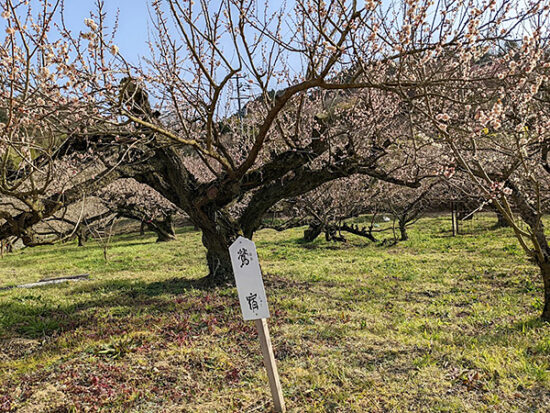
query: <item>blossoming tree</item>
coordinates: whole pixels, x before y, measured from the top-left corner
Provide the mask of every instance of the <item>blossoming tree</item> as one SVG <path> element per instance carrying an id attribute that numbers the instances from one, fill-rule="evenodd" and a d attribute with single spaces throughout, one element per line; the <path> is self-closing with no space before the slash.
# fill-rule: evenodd
<path id="1" fill-rule="evenodd" d="M 100 96 L 111 87 L 114 73 L 105 69 L 112 63 L 113 55 L 93 54 L 94 46 L 85 53 L 82 41 L 93 44 L 94 40 L 84 32 L 74 36 L 57 24 L 61 2 L 3 0 L 0 5 L 5 35 L 0 44 L 0 236 L 3 240 L 10 236 L 21 237 L 27 246 L 35 243 L 32 226 L 53 215 L 67 205 L 95 191 L 117 177 L 96 155 L 86 151 L 68 153 L 64 150 L 77 136 L 84 137 L 88 135 L 95 119 L 102 119 L 104 123 L 113 119 L 112 111 L 101 113 Z M 113 46 L 108 42 L 103 42 L 102 51 Z"/>
<path id="2" fill-rule="evenodd" d="M 359 173 L 403 184 L 407 183 L 392 175 L 393 162 L 401 163 L 410 156 L 399 133 L 390 127 L 393 117 L 383 110 L 402 113 L 400 121 L 411 125 L 411 102 L 421 101 L 454 78 L 450 69 L 443 64 L 450 56 L 470 53 L 471 48 L 483 48 L 493 41 L 507 39 L 513 31 L 513 26 L 535 12 L 512 10 L 513 1 L 504 1 L 502 7 L 493 2 L 474 2 L 452 1 L 437 5 L 427 1 L 409 1 L 393 8 L 378 2 L 298 1 L 290 9 L 280 8 L 271 11 L 268 4 L 242 0 L 225 1 L 215 4 L 168 0 L 153 2 L 157 35 L 148 69 L 138 72 L 141 82 L 126 82 L 123 86 L 121 114 L 140 132 L 156 143 L 150 163 L 160 165 L 154 173 L 136 174 L 136 179 L 149 184 L 185 211 L 202 232 L 212 281 L 223 282 L 232 278 L 227 247 L 239 233 L 251 237 L 265 212 L 281 199 L 306 193 L 326 182 Z M 254 99 L 242 114 L 231 116 L 236 110 L 230 99 L 238 94 L 232 79 L 237 75 L 247 77 Z M 145 96 L 145 87 L 157 105 L 153 111 Z M 415 130 L 410 126 L 406 135 L 414 138 Z M 378 119 L 385 119 L 383 126 L 376 124 Z"/>
<path id="3" fill-rule="evenodd" d="M 446 146 L 453 157 L 453 165 L 499 213 L 511 227 L 521 246 L 532 261 L 539 267 L 544 287 L 544 301 L 541 317 L 550 321 L 550 249 L 542 217 L 548 211 L 550 171 L 548 162 L 550 119 L 550 98 L 549 86 L 550 64 L 549 42 L 550 36 L 550 4 L 528 1 L 522 5 L 528 8 L 531 17 L 521 25 L 506 25 L 513 35 L 508 43 L 494 38 L 484 48 L 472 47 L 446 62 L 455 72 L 454 81 L 437 89 L 423 100 L 414 103 L 414 112 L 420 128 L 425 127 L 436 141 Z M 474 44 L 481 35 L 479 31 L 471 29 L 470 38 Z M 469 13 L 477 20 L 482 11 L 473 8 Z"/>
<path id="4" fill-rule="evenodd" d="M 62 196 L 18 195 L 30 210 L 21 215 L 6 217 L 0 232 L 11 230 L 15 221 L 23 229 L 58 209 L 60 200 L 75 197 L 93 184 L 95 188 L 124 175 L 148 185 L 184 211 L 202 232 L 212 282 L 224 283 L 233 278 L 227 246 L 240 234 L 251 237 L 267 210 L 282 199 L 301 195 L 327 182 L 360 173 L 398 184 L 416 185 L 394 173 L 397 165 L 414 165 L 415 147 L 417 108 L 433 100 L 442 88 L 456 86 L 454 55 L 466 59 L 476 58 L 486 48 L 515 34 L 515 27 L 541 11 L 516 7 L 517 1 L 451 0 L 435 4 L 428 0 L 409 0 L 398 5 L 375 2 L 298 0 L 289 6 L 272 7 L 269 3 L 246 0 L 201 1 L 157 0 L 151 2 L 156 32 L 145 67 L 130 68 L 108 36 L 100 0 L 97 12 L 86 21 L 87 30 L 76 36 L 62 29 L 60 41 L 50 42 L 31 24 L 18 23 L 25 2 L 2 1 L 8 22 L 5 76 L 17 79 L 2 84 L 9 114 L 2 136 L 12 136 L 7 144 L 24 155 L 21 133 L 55 109 L 56 118 L 45 125 L 51 145 L 16 165 L 18 179 L 26 179 L 30 187 L 38 159 L 51 159 L 59 153 L 76 154 L 88 150 L 103 166 L 91 181 L 69 187 Z M 13 122 L 17 105 L 41 108 L 37 96 L 49 90 L 47 110 L 20 127 Z M 232 98 L 238 97 L 234 77 L 246 77 L 253 99 L 238 113 Z M 489 71 L 487 82 L 475 84 L 484 89 L 499 79 Z M 437 115 L 431 112 L 422 117 L 423 124 Z M 3 194 L 14 194 L 12 187 L 4 187 Z M 435 121 L 446 122 L 444 115 Z"/>

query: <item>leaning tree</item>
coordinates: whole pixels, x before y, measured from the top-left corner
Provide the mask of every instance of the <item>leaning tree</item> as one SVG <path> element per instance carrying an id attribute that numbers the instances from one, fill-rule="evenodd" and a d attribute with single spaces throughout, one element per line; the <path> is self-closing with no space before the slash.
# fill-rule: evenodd
<path id="1" fill-rule="evenodd" d="M 539 267 L 544 287 L 544 302 L 541 319 L 550 320 L 550 248 L 542 217 L 547 213 L 550 200 L 550 170 L 548 159 L 550 144 L 550 51 L 548 42 L 550 38 L 550 5 L 533 1 L 523 3 L 530 10 L 531 18 L 522 25 L 509 25 L 516 40 L 505 42 L 493 39 L 487 49 L 471 48 L 455 58 L 452 66 L 454 81 L 441 86 L 422 101 L 412 103 L 417 126 L 439 143 L 446 146 L 453 158 L 452 165 L 507 221 L 526 254 Z M 472 29 L 470 37 L 474 43 L 481 33 Z M 471 14 L 475 15 L 480 12 L 472 9 Z"/>
<path id="2" fill-rule="evenodd" d="M 377 179 L 362 175 L 355 175 L 335 181 L 328 182 L 301 196 L 282 201 L 280 206 L 285 214 L 285 221 L 274 229 L 282 230 L 293 226 L 308 225 L 304 232 L 304 242 L 312 242 L 324 232 L 326 241 L 347 241 L 342 232 L 350 232 L 374 241 L 376 240 L 372 234 L 372 228 L 360 228 L 346 223 L 347 219 L 361 215 L 369 211 L 368 202 L 374 195 L 373 187 Z"/>

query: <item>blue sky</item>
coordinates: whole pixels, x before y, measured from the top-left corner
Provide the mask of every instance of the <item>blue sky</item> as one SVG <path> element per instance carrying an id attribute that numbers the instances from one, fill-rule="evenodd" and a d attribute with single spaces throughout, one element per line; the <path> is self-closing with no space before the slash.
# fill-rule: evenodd
<path id="1" fill-rule="evenodd" d="M 108 21 L 112 24 L 114 20 L 118 9 L 119 11 L 119 26 L 115 42 L 119 47 L 122 55 L 134 63 L 137 61 L 138 56 L 147 56 L 149 52 L 146 43 L 148 39 L 149 17 L 148 6 L 148 0 L 105 0 L 105 7 L 108 14 Z M 84 28 L 83 20 L 89 16 L 89 12 L 94 9 L 95 0 L 65 0 L 65 20 L 72 30 L 78 32 Z"/>

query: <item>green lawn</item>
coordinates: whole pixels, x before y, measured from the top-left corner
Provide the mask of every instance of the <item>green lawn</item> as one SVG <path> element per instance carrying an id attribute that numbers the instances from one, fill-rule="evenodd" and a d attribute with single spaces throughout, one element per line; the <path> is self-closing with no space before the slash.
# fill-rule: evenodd
<path id="1" fill-rule="evenodd" d="M 410 230 L 410 240 L 394 246 L 380 246 L 350 235 L 347 244 L 327 243 L 322 238 L 310 245 L 299 242 L 304 228 L 279 233 L 268 229 L 256 235 L 272 317 L 269 322 L 287 407 L 293 412 L 482 411 L 550 412 L 550 325 L 538 322 L 542 293 L 537 269 L 528 262 L 508 229 L 488 231 L 495 218 L 482 216 L 464 227 L 468 234 L 451 238 L 449 218 L 425 218 Z M 0 411 L 41 412 L 51 411 L 222 412 L 262 412 L 270 409 L 270 393 L 253 322 L 243 322 L 234 288 L 204 289 L 196 280 L 207 273 L 199 233 L 181 229 L 175 242 L 156 245 L 154 236 L 122 236 L 115 239 L 106 264 L 100 247 L 92 242 L 83 248 L 68 244 L 21 250 L 0 259 L 0 286 L 19 284 L 47 277 L 91 273 L 88 281 L 0 292 Z"/>

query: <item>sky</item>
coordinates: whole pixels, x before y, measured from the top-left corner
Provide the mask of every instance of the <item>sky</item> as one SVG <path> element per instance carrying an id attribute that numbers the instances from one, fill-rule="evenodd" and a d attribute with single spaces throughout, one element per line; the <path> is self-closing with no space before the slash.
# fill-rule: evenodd
<path id="1" fill-rule="evenodd" d="M 105 6 L 108 16 L 108 20 L 111 24 L 114 22 L 118 9 L 119 13 L 119 26 L 115 41 L 123 55 L 130 61 L 136 63 L 139 56 L 147 56 L 148 50 L 146 43 L 148 39 L 149 19 L 148 0 L 105 0 Z M 91 10 L 94 10 L 95 0 L 65 0 L 65 21 L 75 33 L 84 29 L 84 19 L 88 17 Z"/>
<path id="2" fill-rule="evenodd" d="M 121 56 L 131 64 L 139 64 L 140 57 L 150 57 L 150 50 L 147 43 L 151 34 L 153 41 L 155 37 L 155 30 L 151 23 L 150 8 L 151 0 L 104 0 L 104 11 L 107 15 L 106 19 L 107 33 L 112 29 L 118 16 L 118 28 L 113 42 L 118 46 Z M 66 27 L 77 37 L 80 32 L 89 32 L 89 28 L 85 25 L 84 20 L 90 17 L 90 12 L 96 10 L 96 0 L 64 0 L 63 16 Z M 41 0 L 29 0 L 34 13 L 39 13 Z M 244 80 L 241 84 L 244 98 L 250 97 L 254 93 L 243 87 L 248 85 Z M 5 20 L 0 17 L 0 34 L 5 31 Z M 61 17 L 58 9 L 54 22 L 60 24 Z M 56 29 L 52 29 L 52 35 L 50 41 L 55 40 Z M 236 111 L 237 101 L 229 103 L 231 107 L 235 106 Z M 227 48 L 232 50 L 234 44 L 230 43 Z M 276 8 L 280 4 L 276 0 L 273 4 Z M 212 5 L 218 0 L 210 0 Z M 231 60 L 232 56 L 225 56 Z M 291 2 L 294 0 L 286 0 Z M 97 22 L 97 18 L 93 19 Z"/>

